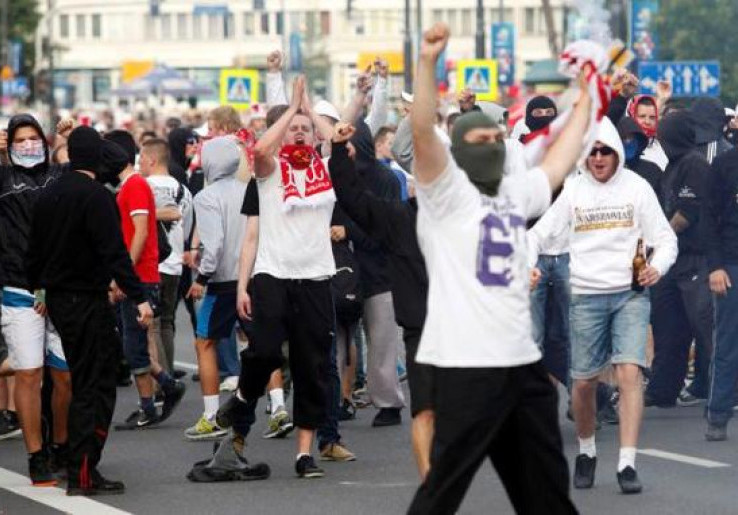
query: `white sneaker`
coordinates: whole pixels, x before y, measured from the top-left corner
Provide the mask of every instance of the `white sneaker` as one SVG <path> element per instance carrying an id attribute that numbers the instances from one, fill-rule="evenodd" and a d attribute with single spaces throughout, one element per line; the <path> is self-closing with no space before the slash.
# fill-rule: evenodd
<path id="1" fill-rule="evenodd" d="M 229 376 L 224 379 L 220 385 L 219 390 L 222 392 L 234 392 L 238 388 L 239 376 Z"/>

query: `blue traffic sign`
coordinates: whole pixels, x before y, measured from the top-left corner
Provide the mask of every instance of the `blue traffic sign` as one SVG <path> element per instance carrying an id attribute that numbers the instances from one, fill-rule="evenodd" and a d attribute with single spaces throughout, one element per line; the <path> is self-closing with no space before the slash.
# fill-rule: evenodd
<path id="1" fill-rule="evenodd" d="M 672 83 L 673 97 L 720 96 L 720 64 L 715 61 L 665 62 L 654 61 L 650 62 L 640 61 L 639 66 L 639 75 L 641 90 L 643 94 L 655 95 L 658 81 L 664 80 Z"/>
<path id="2" fill-rule="evenodd" d="M 27 96 L 30 92 L 28 80 L 26 77 L 17 77 L 10 80 L 3 81 L 3 95 L 11 97 L 23 97 Z"/>

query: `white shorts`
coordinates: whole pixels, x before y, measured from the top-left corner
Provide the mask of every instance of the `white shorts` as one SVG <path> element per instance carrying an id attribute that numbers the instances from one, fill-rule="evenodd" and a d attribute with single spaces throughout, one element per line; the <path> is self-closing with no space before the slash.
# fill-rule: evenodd
<path id="1" fill-rule="evenodd" d="M 10 364 L 14 370 L 29 370 L 43 367 L 45 363 L 56 369 L 68 371 L 60 337 L 49 319 L 36 313 L 32 305 L 33 297 L 30 297 L 31 306 L 23 306 L 24 296 L 30 296 L 27 292 L 5 287 L 3 297 L 2 314 L 0 318 L 3 337 L 7 343 Z"/>

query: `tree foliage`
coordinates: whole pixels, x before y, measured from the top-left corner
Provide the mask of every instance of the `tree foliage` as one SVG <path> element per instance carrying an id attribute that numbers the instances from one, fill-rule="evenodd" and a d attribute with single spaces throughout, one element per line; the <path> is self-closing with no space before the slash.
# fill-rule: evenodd
<path id="1" fill-rule="evenodd" d="M 659 14 L 657 20 L 657 27 L 660 43 L 660 60 L 718 60 L 721 65 L 721 98 L 729 106 L 735 105 L 738 99 L 738 3 L 734 0 L 661 0 Z"/>
<path id="2" fill-rule="evenodd" d="M 6 3 L 9 7 L 8 17 L 9 27 L 9 36 L 11 40 L 20 40 L 23 45 L 23 64 L 22 75 L 29 76 L 33 68 L 35 57 L 35 45 L 34 45 L 36 29 L 41 17 L 38 11 L 38 0 L 10 0 Z"/>

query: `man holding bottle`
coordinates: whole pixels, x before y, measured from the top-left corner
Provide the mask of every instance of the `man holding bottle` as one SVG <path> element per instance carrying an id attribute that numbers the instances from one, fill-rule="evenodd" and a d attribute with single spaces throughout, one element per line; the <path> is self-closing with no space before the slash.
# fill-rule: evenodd
<path id="1" fill-rule="evenodd" d="M 653 286 L 669 269 L 677 257 L 677 239 L 664 215 L 653 191 L 646 181 L 625 167 L 624 149 L 615 127 L 605 118 L 599 129 L 598 140 L 586 160 L 579 165 L 582 173 L 568 181 L 558 200 L 531 231 L 529 238 L 533 252 L 548 240 L 569 233 L 571 288 L 570 323 L 572 351 L 571 375 L 573 380 L 572 405 L 579 443 L 579 452 L 575 463 L 574 484 L 575 488 L 592 488 L 596 464 L 595 425 L 597 378 L 610 364 L 614 365 L 620 392 L 620 450 L 617 478 L 623 493 L 639 493 L 642 488 L 635 469 L 635 455 L 643 407 L 641 368 L 646 366 L 646 345 L 650 308 L 649 293 L 632 289 L 633 266 L 639 238 L 655 249 L 651 259 L 639 272 L 635 289 Z"/>

